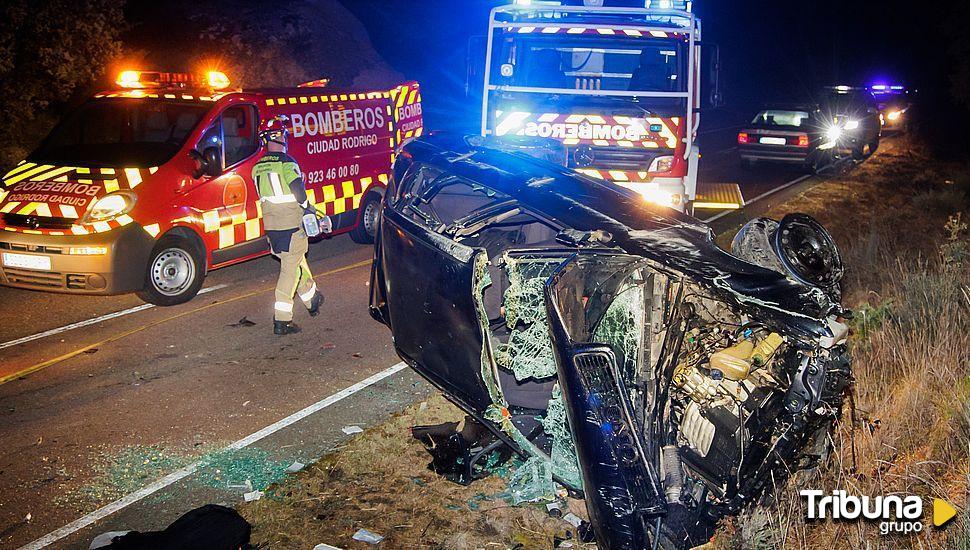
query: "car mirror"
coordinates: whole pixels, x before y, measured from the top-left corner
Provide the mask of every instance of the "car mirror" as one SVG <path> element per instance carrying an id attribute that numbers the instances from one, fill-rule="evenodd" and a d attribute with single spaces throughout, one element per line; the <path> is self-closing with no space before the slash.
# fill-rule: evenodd
<path id="1" fill-rule="evenodd" d="M 206 147 L 202 154 L 202 167 L 203 174 L 212 177 L 216 177 L 222 174 L 224 169 L 221 152 L 218 147 Z"/>

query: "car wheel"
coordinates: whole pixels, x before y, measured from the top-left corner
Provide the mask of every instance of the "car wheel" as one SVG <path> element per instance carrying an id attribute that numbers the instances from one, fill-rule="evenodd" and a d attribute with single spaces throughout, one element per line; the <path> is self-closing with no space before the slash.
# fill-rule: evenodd
<path id="1" fill-rule="evenodd" d="M 880 143 L 880 137 L 878 134 L 874 139 L 868 146 L 867 157 L 872 155 L 878 150 Z"/>
<path id="2" fill-rule="evenodd" d="M 144 301 L 161 306 L 171 306 L 187 302 L 197 295 L 203 284 L 205 275 L 205 257 L 196 244 L 187 239 L 176 235 L 168 235 L 159 240 L 151 253 L 145 275 L 145 286 L 138 294 Z"/>
<path id="3" fill-rule="evenodd" d="M 360 219 L 358 224 L 350 232 L 351 239 L 355 242 L 361 244 L 372 244 L 377 234 L 380 220 L 381 210 L 381 195 L 377 193 L 369 193 L 365 196 L 360 208 Z"/>

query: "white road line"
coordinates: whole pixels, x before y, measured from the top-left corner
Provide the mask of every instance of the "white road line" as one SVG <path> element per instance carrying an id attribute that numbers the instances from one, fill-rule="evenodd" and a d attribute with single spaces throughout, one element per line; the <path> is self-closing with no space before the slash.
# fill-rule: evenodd
<path id="1" fill-rule="evenodd" d="M 806 174 L 784 184 L 759 195 L 752 199 L 745 201 L 745 207 L 782 190 L 797 184 L 813 176 L 811 174 Z M 736 211 L 737 210 L 727 210 L 702 221 L 706 223 L 710 223 Z"/>
<path id="2" fill-rule="evenodd" d="M 202 462 L 196 462 L 172 473 L 139 490 L 106 505 L 20 548 L 20 550 L 37 550 L 45 547 L 101 520 L 171 485 L 195 473 Z M 299 411 L 250 435 L 231 444 L 224 451 L 242 449 L 295 423 L 407 368 L 405 362 L 400 362 Z"/>
<path id="3" fill-rule="evenodd" d="M 6 342 L 0 344 L 0 349 L 4 349 L 9 347 L 55 335 L 75 329 L 84 327 L 135 313 L 156 307 L 152 304 L 144 304 L 139 306 L 74 323 L 57 328 L 52 329 Z M 228 286 L 227 284 L 221 284 L 201 289 L 198 294 L 200 295 L 224 288 Z"/>

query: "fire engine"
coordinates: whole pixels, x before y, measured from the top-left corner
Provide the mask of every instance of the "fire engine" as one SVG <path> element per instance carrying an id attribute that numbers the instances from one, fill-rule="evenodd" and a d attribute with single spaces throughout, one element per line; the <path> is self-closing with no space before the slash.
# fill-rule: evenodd
<path id="1" fill-rule="evenodd" d="M 212 70 L 199 75 L 148 71 L 123 71 L 114 90 L 99 93 L 63 119 L 32 154 L 1 177 L 0 200 L 0 285 L 47 291 L 99 295 L 135 292 L 153 304 L 171 305 L 188 301 L 200 290 L 207 271 L 239 263 L 269 253 L 262 227 L 260 201 L 251 177 L 251 169 L 262 153 L 257 132 L 262 121 L 285 114 L 291 126 L 289 153 L 301 166 L 309 197 L 333 235 L 348 232 L 356 242 L 371 243 L 396 147 L 423 134 L 420 86 L 410 81 L 389 90 L 334 90 L 323 79 L 292 88 L 235 90 L 224 73 Z"/>
<path id="2" fill-rule="evenodd" d="M 557 2 L 520 0 L 492 10 L 489 19 L 481 119 L 481 134 L 494 137 L 516 136 L 552 138 L 567 147 L 567 166 L 588 176 L 608 180 L 638 192 L 648 200 L 686 211 L 696 208 L 740 208 L 743 202 L 737 184 L 697 186 L 699 150 L 696 141 L 702 104 L 717 103 L 716 47 L 709 47 L 709 71 L 702 71 L 701 21 L 692 13 L 692 2 L 680 0 L 579 0 Z M 702 102 L 701 85 L 703 73 L 712 87 L 711 100 Z"/>

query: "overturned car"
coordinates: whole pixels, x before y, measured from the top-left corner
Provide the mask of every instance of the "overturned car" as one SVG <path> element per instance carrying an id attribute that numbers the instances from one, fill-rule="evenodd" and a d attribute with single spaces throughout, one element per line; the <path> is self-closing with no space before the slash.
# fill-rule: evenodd
<path id="1" fill-rule="evenodd" d="M 386 193 L 371 280 L 370 314 L 391 329 L 396 350 L 405 361 L 517 453 L 548 462 L 556 481 L 583 495 L 600 548 L 690 547 L 707 541 L 718 519 L 737 512 L 798 469 L 813 466 L 823 454 L 851 377 L 839 288 L 843 265 L 828 233 L 808 216 L 753 220 L 737 235 L 731 255 L 718 248 L 707 225 L 608 182 L 590 179 L 549 162 L 497 147 L 479 138 L 433 135 L 408 144 L 395 162 L 393 183 Z"/>

